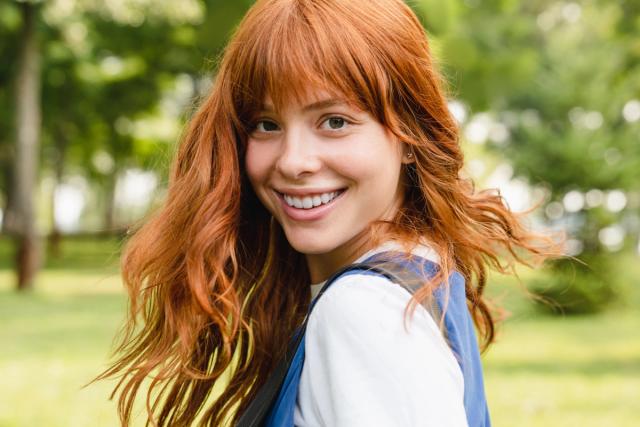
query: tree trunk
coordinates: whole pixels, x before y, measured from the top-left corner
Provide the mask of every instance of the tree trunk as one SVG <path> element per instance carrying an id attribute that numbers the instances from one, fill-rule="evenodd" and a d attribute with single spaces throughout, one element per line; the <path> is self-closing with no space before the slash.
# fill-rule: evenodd
<path id="1" fill-rule="evenodd" d="M 5 186 L 4 191 L 5 201 L 2 222 L 2 227 L 0 228 L 0 232 L 6 234 L 13 234 L 15 228 L 14 223 L 15 214 L 14 213 L 14 199 L 13 195 L 14 187 L 13 183 L 14 177 L 14 170 L 13 165 L 14 163 L 13 142 L 10 147 L 1 147 L 2 151 L 0 161 L 0 169 Z"/>
<path id="2" fill-rule="evenodd" d="M 36 35 L 36 26 L 37 6 L 29 2 L 22 2 L 20 6 L 23 23 L 15 92 L 16 114 L 16 153 L 14 189 L 16 220 L 16 267 L 18 279 L 17 290 L 27 290 L 33 287 L 33 283 L 39 262 L 39 244 L 35 224 L 35 215 L 34 197 L 36 188 L 38 169 L 40 129 L 41 125 L 40 86 L 40 61 L 39 48 Z"/>

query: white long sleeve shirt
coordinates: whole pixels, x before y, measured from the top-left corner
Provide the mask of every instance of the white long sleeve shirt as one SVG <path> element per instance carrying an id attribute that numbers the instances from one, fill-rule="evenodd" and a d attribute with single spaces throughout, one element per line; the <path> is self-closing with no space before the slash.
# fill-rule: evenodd
<path id="1" fill-rule="evenodd" d="M 400 286 L 382 277 L 360 274 L 353 274 L 341 278 L 329 288 L 315 306 L 309 318 L 305 340 L 305 356 L 294 415 L 294 425 L 300 427 L 376 427 L 411 426 L 466 427 L 467 423 L 463 402 L 464 384 L 461 369 L 432 316 L 419 304 L 412 320 L 405 331 L 403 320 L 404 310 L 412 295 Z M 425 244 L 415 248 L 412 253 L 437 262 L 437 254 Z M 380 251 L 401 248 L 393 242 L 388 242 L 358 258 L 359 262 Z M 311 285 L 314 298 L 324 283 Z"/>

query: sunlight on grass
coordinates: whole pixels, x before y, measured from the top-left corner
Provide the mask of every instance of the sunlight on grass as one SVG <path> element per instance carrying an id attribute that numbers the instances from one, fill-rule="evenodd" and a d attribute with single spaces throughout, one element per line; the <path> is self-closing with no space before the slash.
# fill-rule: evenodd
<path id="1" fill-rule="evenodd" d="M 533 318 L 529 320 L 505 323 L 499 340 L 484 358 L 485 374 L 489 402 L 496 425 L 547 426 L 564 424 L 586 426 L 599 426 L 606 425 L 627 426 L 636 425 L 636 404 L 640 399 L 640 341 L 631 339 L 640 327 L 640 317 L 633 313 L 610 313 L 598 316 L 567 318 Z"/>

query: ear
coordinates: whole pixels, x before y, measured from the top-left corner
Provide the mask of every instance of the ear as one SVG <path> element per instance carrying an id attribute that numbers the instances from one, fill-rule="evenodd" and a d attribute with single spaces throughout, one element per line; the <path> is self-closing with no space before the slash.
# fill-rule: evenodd
<path id="1" fill-rule="evenodd" d="M 415 155 L 411 146 L 407 144 L 403 144 L 403 148 L 402 163 L 405 164 L 410 164 L 415 162 Z"/>

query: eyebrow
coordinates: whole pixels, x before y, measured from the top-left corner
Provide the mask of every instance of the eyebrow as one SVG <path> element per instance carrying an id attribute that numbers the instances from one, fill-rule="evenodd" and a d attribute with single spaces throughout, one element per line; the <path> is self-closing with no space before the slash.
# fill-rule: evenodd
<path id="1" fill-rule="evenodd" d="M 326 99 L 315 102 L 307 105 L 302 108 L 302 112 L 307 112 L 315 110 L 318 110 L 338 105 L 349 105 L 343 99 L 335 98 L 329 98 L 331 99 Z M 265 104 L 262 109 L 266 112 L 273 112 L 273 105 L 269 104 Z"/>

